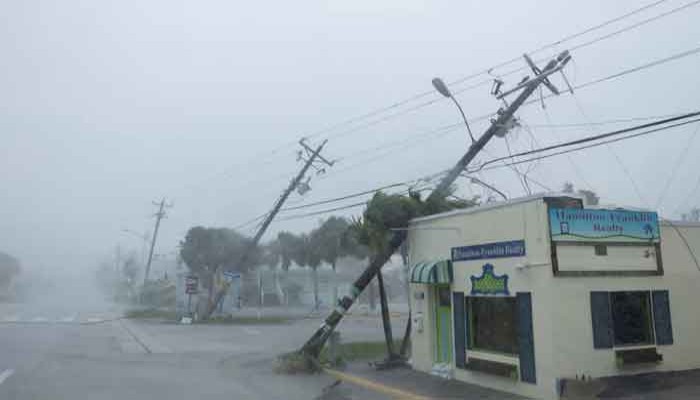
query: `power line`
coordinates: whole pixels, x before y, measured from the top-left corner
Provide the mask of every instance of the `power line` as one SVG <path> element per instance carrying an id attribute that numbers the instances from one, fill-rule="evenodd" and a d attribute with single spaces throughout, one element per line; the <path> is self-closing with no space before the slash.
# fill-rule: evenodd
<path id="1" fill-rule="evenodd" d="M 700 118 L 681 122 L 630 135 L 575 148 L 563 151 L 509 163 L 506 165 L 499 165 L 486 168 L 481 168 L 478 170 L 487 170 L 525 163 L 539 160 L 559 155 L 629 139 L 694 123 L 700 122 Z M 594 141 L 641 129 L 657 126 L 662 123 L 656 122 L 628 128 L 621 130 L 588 137 L 547 147 L 540 148 L 487 161 L 482 166 L 488 164 L 514 158 L 518 158 L 525 155 L 529 155 L 551 150 Z M 280 218 L 280 220 L 289 220 L 309 217 L 361 206 L 367 204 L 367 201 L 361 202 L 313 212 L 288 216 Z M 321 204 L 326 204 L 356 197 L 360 195 L 372 193 L 385 188 L 399 186 L 406 183 L 396 183 L 398 184 L 388 185 L 372 190 L 365 191 L 321 202 L 311 203 L 297 208 L 303 208 Z M 700 111 L 698 112 L 690 113 L 680 117 L 671 118 L 663 121 L 663 124 L 684 119 L 700 116 Z M 470 171 L 471 174 L 477 171 Z"/>
<path id="2" fill-rule="evenodd" d="M 681 52 L 668 57 L 656 60 L 637 66 L 626 69 L 573 87 L 573 89 L 577 90 L 586 88 L 630 74 L 661 65 L 669 62 L 678 60 L 696 54 L 700 52 L 700 46 L 693 49 Z M 362 162 L 359 162 L 347 167 L 334 170 L 335 175 L 357 166 L 365 165 L 382 158 L 393 151 L 388 151 Z M 452 124 L 437 129 L 420 136 L 428 136 L 437 134 L 441 136 L 448 134 L 456 130 L 459 124 Z M 471 119 L 468 122 L 473 123 L 486 120 L 492 117 L 491 112 Z M 396 143 L 401 148 L 416 146 L 419 143 L 407 143 L 407 139 Z M 539 102 L 539 99 L 533 99 L 525 103 L 524 106 Z M 545 99 L 555 96 L 552 94 L 542 96 Z M 361 152 L 365 153 L 372 149 Z M 586 124 L 590 125 L 591 121 Z M 354 153 L 360 153 L 359 151 Z"/>
<path id="3" fill-rule="evenodd" d="M 433 94 L 433 90 L 421 92 L 387 106 L 382 107 L 349 119 L 312 133 L 306 135 L 306 137 L 314 137 L 354 123 L 401 107 L 413 101 Z M 660 0 L 638 8 L 617 17 L 610 19 L 579 32 L 566 36 L 561 39 L 542 46 L 530 52 L 530 54 L 535 54 L 556 46 L 640 13 L 666 2 L 668 0 Z M 633 24 L 608 34 L 593 39 L 587 42 L 574 46 L 570 50 L 583 48 L 613 37 L 694 6 L 700 4 L 700 0 L 696 0 Z M 369 127 L 419 109 L 442 100 L 442 98 L 437 98 L 384 117 L 327 137 L 343 136 Z M 457 85 L 478 76 L 489 73 L 495 69 L 500 68 L 520 60 L 518 56 L 485 69 L 454 81 L 449 84 Z M 474 85 L 454 91 L 455 95 L 490 83 L 493 79 L 489 78 Z M 290 146 L 296 144 L 296 141 L 291 141 L 273 150 L 268 154 L 273 155 Z M 502 76 L 509 75 L 524 70 L 525 66 L 506 72 Z M 242 162 L 234 166 L 241 166 L 250 163 Z M 259 156 L 266 154 L 266 152 L 261 152 Z"/>
<path id="4" fill-rule="evenodd" d="M 319 180 L 328 178 L 329 176 L 338 174 L 357 167 L 366 165 L 381 159 L 397 150 L 412 147 L 420 144 L 426 139 L 445 136 L 458 129 L 462 124 L 450 124 L 404 140 L 394 142 L 390 146 L 397 148 L 380 153 L 373 157 L 359 161 L 340 169 L 336 168 L 330 173 L 319 177 Z M 696 54 L 700 51 L 700 46 L 693 49 L 681 52 L 670 56 L 633 67 L 572 87 L 576 90 L 585 88 L 646 69 L 650 68 Z M 380 150 L 389 146 L 382 146 L 376 146 L 367 150 L 358 151 L 351 154 L 365 153 Z M 490 113 L 470 119 L 471 123 L 481 121 L 489 118 L 493 115 Z M 539 99 L 535 99 L 527 102 L 523 105 L 529 105 L 539 101 Z M 690 114 L 674 114 L 676 118 L 682 118 Z M 503 165 L 512 169 L 512 163 L 507 163 Z M 498 160 L 508 160 L 510 157 L 503 157 Z M 546 95 L 542 98 L 549 98 L 554 95 Z M 661 123 L 670 119 L 665 119 L 657 122 Z M 642 119 L 655 117 L 637 117 Z M 589 125 L 596 122 L 589 122 L 585 123 Z M 340 159 L 346 159 L 350 156 L 345 156 Z M 415 141 L 416 138 L 420 138 L 420 141 Z M 590 187 L 592 187 L 587 182 L 583 181 Z M 623 120 L 614 120 L 616 121 L 623 122 Z"/>
<path id="5" fill-rule="evenodd" d="M 610 145 L 606 145 L 607 148 L 614 157 L 616 161 L 623 171 L 626 176 L 630 182 L 636 194 L 640 201 L 648 207 L 649 205 L 648 203 L 642 194 L 640 189 L 631 173 L 624 163 L 619 155 L 614 150 Z M 584 112 L 583 106 L 578 98 L 578 96 L 572 92 L 572 96 L 574 100 L 577 109 L 582 116 L 586 121 L 590 121 L 590 119 L 585 111 Z M 596 128 L 588 124 L 587 128 L 593 133 L 597 133 Z"/>
<path id="6" fill-rule="evenodd" d="M 313 137 L 321 135 L 372 117 L 401 107 L 411 102 L 433 94 L 432 90 L 418 93 L 404 99 L 357 116 L 352 117 L 333 125 L 305 135 L 305 137 Z M 549 43 L 529 52 L 529 54 L 535 54 L 595 31 L 667 2 L 669 0 L 659 0 L 603 22 L 553 42 Z M 580 49 L 621 34 L 694 6 L 700 4 L 700 0 L 696 0 L 625 27 L 618 30 L 572 47 L 570 50 Z M 408 109 L 367 123 L 359 127 L 352 128 L 337 135 L 343 135 L 358 131 L 416 110 L 442 100 L 442 98 L 437 98 L 419 104 Z M 520 60 L 520 55 L 492 66 L 451 82 L 450 85 L 457 85 L 484 74 L 489 74 L 494 70 L 516 62 Z M 271 156 L 292 145 L 296 144 L 296 141 L 290 141 L 270 151 L 262 152 L 247 162 L 238 163 L 224 171 L 225 176 L 232 167 L 249 165 L 251 161 L 267 154 Z M 493 79 L 489 78 L 468 87 L 456 90 L 452 93 L 458 94 L 490 83 Z M 505 76 L 524 70 L 526 67 L 520 67 L 500 75 Z M 210 180 L 215 178 L 218 174 L 209 178 Z M 330 138 L 336 135 L 329 135 Z"/>
<path id="7" fill-rule="evenodd" d="M 280 211 L 289 211 L 307 208 L 336 202 L 365 195 L 372 194 L 378 191 L 401 186 L 405 186 L 408 182 L 403 182 L 399 183 L 396 183 L 361 192 L 338 197 L 315 202 L 303 204 L 302 205 L 284 208 Z"/>
<path id="8" fill-rule="evenodd" d="M 694 6 L 700 4 L 700 0 L 696 0 L 612 32 L 595 38 L 589 41 L 573 46 L 570 51 L 581 49 L 622 34 Z M 669 0 L 662 0 L 634 10 L 621 16 L 617 17 L 575 34 L 570 35 L 564 38 L 529 52 L 529 54 L 535 54 L 609 25 L 663 3 Z M 401 111 L 334 134 L 326 136 L 326 138 L 340 137 L 381 123 L 420 109 L 443 100 L 443 97 L 437 97 Z M 425 91 L 398 102 L 390 106 L 381 108 L 340 124 L 335 125 L 331 128 L 317 132 L 308 137 L 316 136 L 319 134 L 333 131 L 343 126 L 353 123 L 357 120 L 365 119 L 394 109 L 418 99 L 433 94 L 433 91 Z M 450 85 L 456 85 L 510 64 L 520 60 L 521 56 L 518 56 L 450 83 Z M 490 77 L 467 87 L 453 91 L 454 95 L 463 93 L 491 83 L 494 79 Z M 504 77 L 528 69 L 524 65 L 498 75 Z M 540 62 L 551 57 L 543 57 L 535 62 Z"/>
<path id="9" fill-rule="evenodd" d="M 607 76 L 575 86 L 574 89 L 580 89 L 600 83 L 615 79 L 626 75 L 660 65 L 696 54 L 700 52 L 700 46 L 692 49 L 674 54 L 674 55 L 657 60 L 635 67 L 627 69 L 611 75 Z M 546 98 L 552 96 L 544 96 Z"/>
<path id="10" fill-rule="evenodd" d="M 531 128 L 546 128 L 550 129 L 557 128 L 576 128 L 590 126 L 597 126 L 617 124 L 642 121 L 657 120 L 680 115 L 683 113 L 674 113 L 672 114 L 667 114 L 652 116 L 632 117 L 593 121 L 568 123 L 550 123 L 549 120 L 547 124 L 527 124 Z"/>
<path id="11" fill-rule="evenodd" d="M 539 160 L 586 149 L 634 138 L 644 136 L 661 131 L 698 122 L 700 122 L 700 119 L 693 119 L 693 120 L 681 122 L 667 126 L 657 128 L 642 132 L 595 143 L 545 155 L 511 162 L 502 165 L 486 166 L 489 164 L 502 161 L 511 157 L 502 157 L 484 162 L 477 169 L 467 172 L 469 173 L 500 168 L 511 165 L 515 165 Z M 592 136 L 576 140 L 512 155 L 513 158 L 518 158 L 527 155 L 535 154 L 555 149 L 573 146 L 573 145 L 585 143 L 645 128 L 648 124 L 633 127 L 622 130 L 599 135 Z M 688 115 L 684 118 L 694 117 L 700 115 L 700 111 Z"/>
<path id="12" fill-rule="evenodd" d="M 699 175 L 695 184 L 693 188 L 688 194 L 683 202 L 677 206 L 673 213 L 674 215 L 678 213 L 680 210 L 684 208 L 695 194 L 700 188 L 700 175 Z"/>
<path id="13" fill-rule="evenodd" d="M 312 212 L 282 217 L 277 220 L 281 221 L 285 221 L 310 217 L 325 214 L 332 212 L 348 209 L 366 205 L 368 203 L 365 201 L 361 202 L 339 207 Z"/>
<path id="14" fill-rule="evenodd" d="M 680 157 L 677 158 L 675 163 L 671 170 L 671 173 L 664 186 L 656 203 L 654 208 L 657 209 L 659 208 L 669 190 L 670 186 L 674 180 L 678 169 L 685 159 L 700 128 L 699 125 L 692 133 L 689 137 L 685 145 L 682 149 Z"/>

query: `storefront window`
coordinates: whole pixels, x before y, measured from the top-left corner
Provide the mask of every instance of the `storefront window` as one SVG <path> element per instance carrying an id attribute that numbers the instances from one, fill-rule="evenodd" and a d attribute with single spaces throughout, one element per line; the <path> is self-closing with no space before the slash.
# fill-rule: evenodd
<path id="1" fill-rule="evenodd" d="M 610 292 L 610 304 L 612 313 L 614 337 L 615 345 L 636 345 L 653 343 L 653 333 L 650 306 L 649 292 L 643 291 L 628 291 L 624 292 Z"/>
<path id="2" fill-rule="evenodd" d="M 516 300 L 512 297 L 470 297 L 466 299 L 469 319 L 469 349 L 511 354 L 518 354 Z"/>

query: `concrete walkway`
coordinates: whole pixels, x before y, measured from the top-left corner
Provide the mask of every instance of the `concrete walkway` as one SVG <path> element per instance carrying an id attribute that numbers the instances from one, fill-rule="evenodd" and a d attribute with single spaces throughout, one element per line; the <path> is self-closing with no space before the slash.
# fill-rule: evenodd
<path id="1" fill-rule="evenodd" d="M 332 400 L 348 398 L 355 398 L 362 392 L 363 399 L 374 400 L 399 398 L 416 399 L 465 399 L 522 400 L 526 398 L 454 380 L 448 380 L 406 368 L 378 371 L 367 363 L 350 363 L 342 373 L 348 377 L 336 376 L 333 372 L 329 373 L 342 382 L 327 391 L 323 400 Z M 352 397 L 347 395 L 352 392 Z"/>

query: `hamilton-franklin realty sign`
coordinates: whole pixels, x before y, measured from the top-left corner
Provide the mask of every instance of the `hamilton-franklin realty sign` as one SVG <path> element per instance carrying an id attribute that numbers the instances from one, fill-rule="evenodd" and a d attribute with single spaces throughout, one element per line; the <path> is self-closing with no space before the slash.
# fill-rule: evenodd
<path id="1" fill-rule="evenodd" d="M 552 241 L 582 241 L 655 242 L 659 241 L 659 231 L 658 216 L 656 212 L 638 211 L 591 209 L 565 209 L 551 208 L 549 212 L 550 230 Z"/>

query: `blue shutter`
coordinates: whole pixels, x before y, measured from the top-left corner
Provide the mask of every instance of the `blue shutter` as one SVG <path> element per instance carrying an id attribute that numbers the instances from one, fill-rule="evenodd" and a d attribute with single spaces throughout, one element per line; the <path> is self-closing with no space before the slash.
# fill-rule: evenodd
<path id="1" fill-rule="evenodd" d="M 454 341 L 455 345 L 455 362 L 457 367 L 462 368 L 466 368 L 466 323 L 465 300 L 463 292 L 453 292 L 453 310 L 454 318 L 453 316 L 455 337 Z"/>
<path id="2" fill-rule="evenodd" d="M 516 298 L 518 314 L 518 337 L 519 359 L 521 381 L 536 384 L 536 369 L 534 347 L 531 295 L 530 293 L 517 293 Z"/>
<path id="3" fill-rule="evenodd" d="M 669 292 L 666 290 L 657 290 L 652 292 L 653 312 L 656 337 L 656 345 L 669 345 L 673 344 L 673 340 L 671 320 L 669 297 Z"/>
<path id="4" fill-rule="evenodd" d="M 593 291 L 590 293 L 591 301 L 591 310 L 593 334 L 594 348 L 596 349 L 613 348 L 613 338 L 612 321 L 610 307 L 609 292 L 603 292 Z"/>

